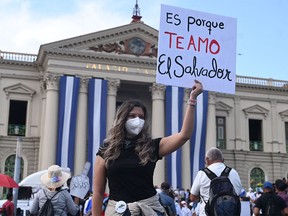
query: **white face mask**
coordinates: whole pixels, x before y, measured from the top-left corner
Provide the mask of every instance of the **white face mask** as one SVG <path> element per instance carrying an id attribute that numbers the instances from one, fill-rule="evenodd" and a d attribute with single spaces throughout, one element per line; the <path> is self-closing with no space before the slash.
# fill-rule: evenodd
<path id="1" fill-rule="evenodd" d="M 133 136 L 137 136 L 141 131 L 143 127 L 145 122 L 144 120 L 139 118 L 140 117 L 135 117 L 137 118 L 130 119 L 126 121 L 125 127 L 129 135 Z"/>

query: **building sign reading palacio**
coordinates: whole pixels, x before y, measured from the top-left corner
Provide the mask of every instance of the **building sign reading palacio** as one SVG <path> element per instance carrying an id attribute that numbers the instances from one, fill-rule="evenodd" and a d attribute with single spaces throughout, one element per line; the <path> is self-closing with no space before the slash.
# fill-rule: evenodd
<path id="1" fill-rule="evenodd" d="M 112 71 L 116 72 L 133 73 L 137 73 L 151 75 L 155 75 L 155 70 L 148 69 L 142 68 L 137 68 L 126 66 L 112 65 L 108 64 L 104 64 L 94 63 L 96 64 L 87 63 L 86 66 L 87 69 L 92 69 L 101 71 L 114 72 Z"/>

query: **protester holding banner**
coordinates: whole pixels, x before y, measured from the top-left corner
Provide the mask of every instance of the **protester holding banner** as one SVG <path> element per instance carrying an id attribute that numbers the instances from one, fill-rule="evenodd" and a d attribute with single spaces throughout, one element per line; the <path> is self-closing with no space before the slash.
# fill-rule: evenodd
<path id="1" fill-rule="evenodd" d="M 77 197 L 74 198 L 74 203 L 71 196 L 67 190 L 62 188 L 62 187 L 70 177 L 68 173 L 63 171 L 62 168 L 57 165 L 53 165 L 48 168 L 48 171 L 41 176 L 41 182 L 45 187 L 37 192 L 37 193 L 30 208 L 30 213 L 33 215 L 37 215 L 41 210 L 47 200 L 47 199 L 51 199 L 51 202 L 53 206 L 55 216 L 66 216 L 68 212 L 72 215 L 76 215 L 79 210 L 79 198 Z"/>
<path id="2" fill-rule="evenodd" d="M 180 148 L 191 136 L 194 126 L 194 115 L 197 96 L 203 92 L 202 84 L 198 81 L 195 81 L 189 99 L 181 131 L 175 134 L 166 137 L 154 139 L 151 138 L 149 125 L 147 121 L 148 115 L 146 107 L 140 101 L 125 101 L 118 109 L 114 123 L 97 155 L 94 166 L 93 187 L 93 197 L 92 216 L 100 216 L 102 212 L 102 202 L 106 184 L 106 180 L 108 180 L 109 186 L 109 200 L 105 216 L 128 215 L 145 215 L 150 216 L 165 215 L 165 211 L 159 201 L 159 197 L 154 187 L 153 180 L 154 169 L 158 160 Z"/>

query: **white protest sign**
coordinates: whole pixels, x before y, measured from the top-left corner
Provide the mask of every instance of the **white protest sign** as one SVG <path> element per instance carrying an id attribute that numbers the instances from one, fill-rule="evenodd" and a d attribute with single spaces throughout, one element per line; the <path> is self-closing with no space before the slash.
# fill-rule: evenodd
<path id="1" fill-rule="evenodd" d="M 81 175 L 73 176 L 71 180 L 70 187 L 70 194 L 73 196 L 80 197 L 78 198 L 84 199 L 85 196 L 89 190 L 90 186 L 89 179 L 87 175 L 91 166 L 91 164 L 90 162 L 86 162 L 85 164 Z"/>
<path id="2" fill-rule="evenodd" d="M 195 79 L 203 82 L 204 90 L 228 93 L 235 93 L 236 73 L 236 45 L 237 23 L 237 19 L 202 12 L 164 5 L 161 5 L 161 11 L 159 35 L 158 46 L 158 53 L 156 77 L 156 83 L 181 87 L 191 88 Z"/>

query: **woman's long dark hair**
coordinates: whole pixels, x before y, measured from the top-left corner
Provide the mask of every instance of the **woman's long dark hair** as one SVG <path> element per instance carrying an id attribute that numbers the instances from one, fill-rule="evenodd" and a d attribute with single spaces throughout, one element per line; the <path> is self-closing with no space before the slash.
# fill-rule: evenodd
<path id="1" fill-rule="evenodd" d="M 109 164 L 109 163 L 118 158 L 125 139 L 126 138 L 125 134 L 126 134 L 125 124 L 127 120 L 129 114 L 133 109 L 135 107 L 139 107 L 143 110 L 144 114 L 144 118 L 145 122 L 142 130 L 137 137 L 136 142 L 136 146 L 135 150 L 138 154 L 142 165 L 146 164 L 150 161 L 155 161 L 157 158 L 152 158 L 153 146 L 151 146 L 151 142 L 150 127 L 147 121 L 148 116 L 146 108 L 142 102 L 134 100 L 129 100 L 124 102 L 118 109 L 116 115 L 113 125 L 109 132 L 107 137 L 104 141 L 103 152 L 103 156 L 105 160 L 106 168 Z"/>

